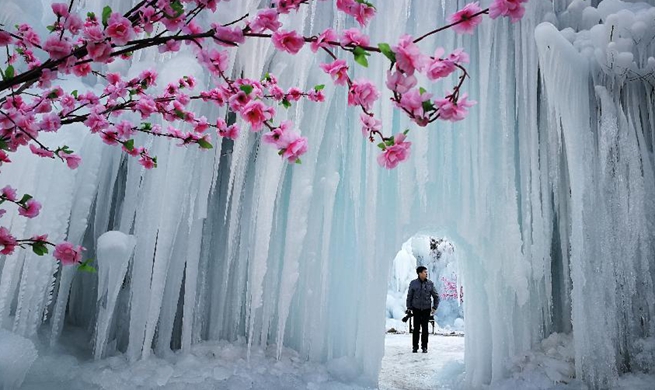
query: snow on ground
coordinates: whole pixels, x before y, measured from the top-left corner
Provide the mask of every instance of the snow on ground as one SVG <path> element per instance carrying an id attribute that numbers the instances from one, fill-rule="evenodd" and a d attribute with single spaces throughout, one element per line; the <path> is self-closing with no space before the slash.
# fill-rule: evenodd
<path id="1" fill-rule="evenodd" d="M 385 344 L 385 355 L 383 359 L 379 382 L 380 390 L 416 390 L 439 389 L 453 389 L 460 388 L 464 372 L 464 337 L 454 336 L 430 335 L 427 354 L 419 353 L 412 353 L 412 335 L 406 334 L 387 334 Z"/>

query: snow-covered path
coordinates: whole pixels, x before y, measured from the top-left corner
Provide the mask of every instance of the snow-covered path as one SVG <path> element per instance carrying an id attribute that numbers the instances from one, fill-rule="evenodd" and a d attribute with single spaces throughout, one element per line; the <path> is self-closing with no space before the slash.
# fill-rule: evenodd
<path id="1" fill-rule="evenodd" d="M 380 390 L 415 390 L 438 389 L 450 389 L 455 388 L 458 382 L 462 379 L 464 372 L 464 337 L 458 336 L 452 336 L 430 335 L 429 344 L 429 352 L 425 354 L 419 352 L 415 354 L 411 352 L 411 334 L 387 334 L 385 342 L 385 355 L 383 359 L 379 382 Z"/>

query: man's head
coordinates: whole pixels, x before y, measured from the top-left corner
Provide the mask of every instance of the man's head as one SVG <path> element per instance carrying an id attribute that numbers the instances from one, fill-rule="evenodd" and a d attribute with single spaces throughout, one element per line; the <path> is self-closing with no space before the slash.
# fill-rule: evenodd
<path id="1" fill-rule="evenodd" d="M 420 267 L 417 267 L 416 271 L 419 277 L 422 281 L 426 280 L 428 275 L 427 268 L 423 266 L 418 266 Z"/>

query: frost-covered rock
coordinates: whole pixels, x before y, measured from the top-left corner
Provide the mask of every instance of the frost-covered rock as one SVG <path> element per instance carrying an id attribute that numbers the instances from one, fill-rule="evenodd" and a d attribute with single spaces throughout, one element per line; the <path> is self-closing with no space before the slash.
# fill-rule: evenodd
<path id="1" fill-rule="evenodd" d="M 24 380 L 26 374 L 38 356 L 38 353 L 34 345 L 30 340 L 0 328 L 0 381 L 1 389 L 6 390 L 11 390 L 20 387 Z"/>

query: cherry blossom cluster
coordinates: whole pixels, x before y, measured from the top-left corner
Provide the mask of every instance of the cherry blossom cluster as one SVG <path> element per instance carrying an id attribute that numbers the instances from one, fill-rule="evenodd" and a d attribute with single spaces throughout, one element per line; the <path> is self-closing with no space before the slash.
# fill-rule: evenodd
<path id="1" fill-rule="evenodd" d="M 11 30 L 0 25 L 0 46 L 7 55 L 0 68 L 0 165 L 11 163 L 11 154 L 23 146 L 39 157 L 60 160 L 73 170 L 81 164 L 81 157 L 66 145 L 50 146 L 40 140 L 42 132 L 56 132 L 73 123 L 81 123 L 108 145 L 119 145 L 125 153 L 136 158 L 145 169 L 156 168 L 157 160 L 147 148 L 135 144 L 134 134 L 140 133 L 177 140 L 180 146 L 195 144 L 207 150 L 220 138 L 237 139 L 244 124 L 253 132 L 262 132 L 262 141 L 276 148 L 280 157 L 297 164 L 308 149 L 308 143 L 291 121 L 275 122 L 276 113 L 303 98 L 316 103 L 324 102 L 323 84 L 305 91 L 296 87 L 279 85 L 275 75 L 267 74 L 261 78 L 235 77 L 230 67 L 230 50 L 238 47 L 248 39 L 268 39 L 278 51 L 294 55 L 308 45 L 311 51 L 329 59 L 318 66 L 337 84 L 347 88 L 348 104 L 359 108 L 363 134 L 373 142 L 376 136 L 380 139 L 379 165 L 391 169 L 409 157 L 411 145 L 407 140 L 408 130 L 391 137 L 382 134 L 382 125 L 373 112 L 380 93 L 375 85 L 367 79 L 351 80 L 348 58 L 352 56 L 354 62 L 366 67 L 371 53 L 382 54 L 392 62 L 385 86 L 392 91 L 394 105 L 421 127 L 438 120 L 461 121 L 474 103 L 460 90 L 468 75 L 464 67 L 470 59 L 461 48 L 447 54 L 440 47 L 430 56 L 422 53 L 418 45 L 424 38 L 450 27 L 460 33 L 471 33 L 486 13 L 493 17 L 506 16 L 517 22 L 523 15 L 525 0 L 495 0 L 490 8 L 482 10 L 477 2 L 469 4 L 449 18 L 450 23 L 415 39 L 405 34 L 394 46 L 384 43 L 372 44 L 369 37 L 357 27 L 338 32 L 330 28 L 314 36 L 305 36 L 281 22 L 280 15 L 296 11 L 312 0 L 271 0 L 271 6 L 224 25 L 199 21 L 202 12 L 218 12 L 221 0 L 142 0 L 123 15 L 106 6 L 100 13 L 89 12 L 83 16 L 72 12 L 75 0 L 64 3 L 52 3 L 52 23 L 46 36 L 39 36 L 31 26 L 21 23 Z M 183 75 L 174 83 L 159 86 L 157 71 L 148 70 L 132 78 L 105 71 L 105 64 L 130 58 L 135 51 L 156 47 L 160 53 L 180 51 L 185 43 L 214 81 L 209 89 L 199 90 L 195 78 Z M 11 254 L 16 247 L 31 246 L 35 253 L 44 255 L 49 245 L 55 247 L 54 256 L 64 264 L 78 264 L 89 270 L 88 263 L 81 263 L 82 248 L 69 243 L 53 244 L 43 235 L 21 240 L 14 238 L 4 226 L 0 232 L 0 254 Z M 336 0 L 337 9 L 352 18 L 363 28 L 376 14 L 376 6 L 365 0 Z M 34 218 L 42 206 L 27 193 L 19 199 L 14 188 L 7 186 L 2 191 L 0 203 L 13 203 L 22 217 Z M 458 82 L 444 97 L 434 98 L 428 89 L 418 86 L 417 74 L 423 74 L 430 83 L 445 78 L 456 72 L 461 72 Z M 102 91 L 66 91 L 56 83 L 64 77 L 93 77 L 105 84 Z M 232 116 L 209 118 L 196 115 L 189 104 L 194 101 L 219 106 L 236 115 L 241 121 L 228 121 Z M 6 210 L 0 208 L 0 219 Z"/>
<path id="2" fill-rule="evenodd" d="M 459 299 L 460 303 L 464 302 L 463 301 L 464 295 L 463 290 L 463 286 L 460 286 L 458 294 L 457 279 L 456 275 L 453 275 L 453 280 L 445 277 L 441 277 L 442 285 L 441 290 L 439 294 L 440 298 L 444 300 L 455 300 Z"/>

